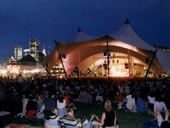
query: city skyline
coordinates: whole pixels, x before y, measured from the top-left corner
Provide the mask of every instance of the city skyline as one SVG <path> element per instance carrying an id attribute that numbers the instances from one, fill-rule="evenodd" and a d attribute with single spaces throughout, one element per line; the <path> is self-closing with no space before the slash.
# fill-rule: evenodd
<path id="1" fill-rule="evenodd" d="M 61 0 L 51 0 L 50 2 L 46 0 L 32 0 L 26 1 L 18 0 L 14 1 L 10 0 L 1 0 L 0 5 L 0 45 L 1 43 L 0 52 L 0 60 L 4 60 L 4 59 L 13 55 L 14 49 L 17 45 L 21 46 L 25 48 L 29 47 L 29 40 L 34 39 L 40 41 L 41 49 L 44 47 L 48 48 L 50 46 L 52 51 L 54 44 L 54 40 L 66 42 L 72 42 L 75 40 L 77 32 L 77 28 L 81 27 L 84 32 L 92 36 L 101 36 L 107 34 L 105 33 L 111 34 L 117 32 L 119 28 L 123 25 L 124 21 L 128 18 L 133 29 L 146 43 L 153 45 L 160 45 L 170 47 L 170 35 L 169 37 L 170 25 L 167 24 L 170 22 L 170 18 L 169 14 L 170 10 L 170 1 L 166 0 L 132 0 L 128 1 L 122 0 L 91 0 L 81 1 L 77 0 L 73 1 Z"/>

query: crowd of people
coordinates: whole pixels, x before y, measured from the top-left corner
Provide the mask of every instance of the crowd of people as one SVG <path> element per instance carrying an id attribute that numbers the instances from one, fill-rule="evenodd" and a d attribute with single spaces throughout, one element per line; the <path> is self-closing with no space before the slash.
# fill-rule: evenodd
<path id="1" fill-rule="evenodd" d="M 45 128 L 52 128 L 49 126 L 56 126 L 56 128 L 60 128 L 62 125 L 69 124 L 72 126 L 76 125 L 78 127 L 88 127 L 91 122 L 91 126 L 107 128 L 114 128 L 118 127 L 118 120 L 115 112 L 112 108 L 112 104 L 117 105 L 117 109 L 123 109 L 126 111 L 135 112 L 133 113 L 143 112 L 154 115 L 155 120 L 151 120 L 144 122 L 144 127 L 149 128 L 153 126 L 160 128 L 166 128 L 164 127 L 170 124 L 170 116 L 169 112 L 170 106 L 170 78 L 165 78 L 161 79 L 143 78 L 76 78 L 58 79 L 46 76 L 42 78 L 29 78 L 25 79 L 20 75 L 17 79 L 7 78 L 0 78 L 0 102 L 5 105 L 0 107 L 0 110 L 4 110 L 8 111 L 15 116 L 21 117 L 33 118 L 37 118 L 43 121 Z M 76 109 L 75 103 L 91 104 L 94 103 L 103 105 L 105 109 L 100 118 L 93 113 L 90 120 L 82 122 L 77 118 L 74 117 L 74 109 Z M 164 120 L 164 118 L 160 115 L 164 112 L 166 116 Z"/>

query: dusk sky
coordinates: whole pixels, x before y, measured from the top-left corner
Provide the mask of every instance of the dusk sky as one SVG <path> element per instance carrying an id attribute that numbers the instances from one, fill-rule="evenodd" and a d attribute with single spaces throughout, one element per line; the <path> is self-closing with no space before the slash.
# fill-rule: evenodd
<path id="1" fill-rule="evenodd" d="M 127 18 L 128 18 L 133 29 L 137 34 L 141 38 L 147 43 L 151 44 L 155 44 L 170 47 L 170 0 L 0 0 L 0 60 L 4 60 L 4 59 L 12 56 L 14 52 L 14 48 L 17 44 L 25 48 L 29 48 L 29 39 L 35 39 L 39 40 L 41 44 L 41 49 L 44 45 L 47 49 L 50 45 L 50 47 L 54 47 L 54 40 L 67 42 L 72 41 L 76 38 L 77 28 L 80 26 L 84 32 L 92 36 L 99 36 L 104 35 L 107 33 L 111 34 L 117 32 Z"/>

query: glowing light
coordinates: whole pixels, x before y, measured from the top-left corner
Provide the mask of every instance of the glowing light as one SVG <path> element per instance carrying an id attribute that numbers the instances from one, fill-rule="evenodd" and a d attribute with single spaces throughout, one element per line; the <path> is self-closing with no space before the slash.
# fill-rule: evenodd
<path id="1" fill-rule="evenodd" d="M 7 71 L 12 74 L 19 74 L 20 72 L 20 66 L 18 65 L 8 65 L 7 67 Z"/>
<path id="2" fill-rule="evenodd" d="M 129 75 L 129 69 L 125 69 L 124 65 L 113 65 L 115 66 L 111 67 L 110 72 L 110 76 L 119 77 L 128 77 Z"/>
<path id="3" fill-rule="evenodd" d="M 59 78 L 63 78 L 62 74 L 61 76 L 60 74 Z"/>
<path id="4" fill-rule="evenodd" d="M 7 70 L 5 69 L 0 69 L 0 74 L 3 75 L 7 74 Z"/>
<path id="5" fill-rule="evenodd" d="M 32 69 L 34 70 L 31 70 L 31 73 L 35 74 L 33 73 L 39 73 L 40 71 L 40 69 Z"/>

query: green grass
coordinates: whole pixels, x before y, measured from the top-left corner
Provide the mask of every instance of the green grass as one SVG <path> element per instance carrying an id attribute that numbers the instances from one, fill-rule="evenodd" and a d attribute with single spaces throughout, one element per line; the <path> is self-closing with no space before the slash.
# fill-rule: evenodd
<path id="1" fill-rule="evenodd" d="M 152 119 L 152 116 L 147 114 L 148 113 L 134 113 L 123 110 L 118 110 L 114 105 L 113 108 L 116 113 L 120 128 L 143 128 L 143 123 L 147 120 Z M 92 114 L 95 114 L 101 117 L 101 113 L 103 112 L 103 105 L 93 104 L 76 104 L 77 110 L 75 110 L 75 117 L 81 119 L 81 121 L 84 121 L 85 118 L 89 119 Z M 42 127 L 43 127 L 43 123 L 36 119 L 35 119 L 15 118 L 17 117 L 11 116 L 0 117 L 0 128 L 6 128 L 4 127 L 12 123 L 21 124 L 28 124 L 35 128 Z"/>
<path id="2" fill-rule="evenodd" d="M 152 116 L 147 114 L 148 113 L 134 113 L 123 110 L 124 109 L 118 110 L 114 105 L 113 108 L 116 113 L 120 128 L 143 128 L 143 123 L 147 120 L 149 120 L 153 118 Z M 90 105 L 85 104 L 81 104 L 79 105 L 78 106 L 79 109 L 75 111 L 76 117 L 80 117 L 84 120 L 86 118 L 90 119 L 89 118 L 91 114 L 95 114 L 99 116 L 100 118 L 103 111 L 103 105 L 98 105 L 94 104 Z"/>

